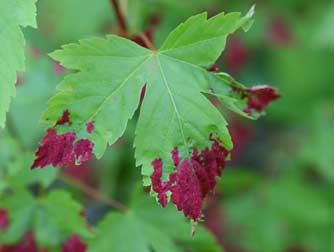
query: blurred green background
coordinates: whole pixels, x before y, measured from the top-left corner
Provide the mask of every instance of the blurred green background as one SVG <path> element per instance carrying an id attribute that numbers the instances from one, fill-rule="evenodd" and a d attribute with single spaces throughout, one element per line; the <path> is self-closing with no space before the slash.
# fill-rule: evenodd
<path id="1" fill-rule="evenodd" d="M 276 86 L 282 95 L 281 99 L 270 105 L 265 116 L 256 121 L 251 121 L 226 113 L 235 146 L 231 161 L 225 169 L 214 194 L 207 204 L 204 224 L 214 235 L 226 252 L 334 252 L 334 27 L 334 1 L 286 0 L 257 0 L 255 22 L 249 33 L 239 32 L 229 38 L 226 48 L 218 63 L 220 70 L 229 73 L 242 82 L 250 85 L 265 84 Z M 27 40 L 27 71 L 18 76 L 17 94 L 8 117 L 8 129 L 2 132 L 0 143 L 0 165 L 7 165 L 8 160 L 18 166 L 17 155 L 23 151 L 29 164 L 33 152 L 44 132 L 44 126 L 39 124 L 39 118 L 48 100 L 55 92 L 55 87 L 66 71 L 46 55 L 66 43 L 75 42 L 79 39 L 118 32 L 118 27 L 115 15 L 108 0 L 38 0 L 38 30 L 24 29 Z M 152 33 L 154 44 L 158 47 L 173 28 L 188 17 L 202 11 L 208 11 L 210 16 L 222 12 L 241 11 L 245 13 L 254 2 L 246 0 L 123 0 L 121 5 L 131 32 L 148 31 Z M 66 169 L 62 172 L 74 175 L 83 182 L 122 202 L 127 204 L 141 179 L 140 169 L 135 167 L 132 143 L 135 118 L 130 124 L 124 137 L 112 146 L 100 161 L 92 161 L 83 167 Z M 94 223 L 109 209 L 104 204 L 98 203 L 76 190 L 69 187 L 86 205 L 89 222 Z M 56 176 L 50 168 L 37 178 L 24 175 L 29 182 L 42 181 L 47 185 Z M 13 179 L 22 173 L 21 168 L 14 168 Z M 192 251 L 208 252 L 208 248 L 203 246 Z"/>

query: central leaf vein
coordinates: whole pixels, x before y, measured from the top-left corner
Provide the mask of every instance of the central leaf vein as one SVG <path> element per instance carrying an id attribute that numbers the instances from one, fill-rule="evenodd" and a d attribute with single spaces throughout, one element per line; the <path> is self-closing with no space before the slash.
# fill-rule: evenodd
<path id="1" fill-rule="evenodd" d="M 186 149 L 187 153 L 188 156 L 189 154 L 189 152 L 186 138 L 184 132 L 183 125 L 183 121 L 181 116 L 176 105 L 176 103 L 169 85 L 167 79 L 160 62 L 159 56 L 157 56 L 156 59 L 157 59 L 157 63 L 159 67 L 162 78 L 167 91 L 175 112 L 182 137 L 184 145 Z"/>

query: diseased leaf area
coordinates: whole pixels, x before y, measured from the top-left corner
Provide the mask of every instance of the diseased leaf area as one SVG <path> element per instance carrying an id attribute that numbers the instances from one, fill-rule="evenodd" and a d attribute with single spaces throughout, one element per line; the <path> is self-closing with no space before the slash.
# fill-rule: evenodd
<path id="1" fill-rule="evenodd" d="M 0 66 L 0 74 L 1 78 L 0 85 L 0 127 L 3 128 L 5 124 L 6 113 L 9 109 L 10 101 L 15 95 L 15 84 L 17 79 L 16 75 L 17 71 L 24 71 L 25 68 L 24 63 L 25 58 L 24 56 L 25 42 L 23 34 L 20 27 L 24 27 L 29 26 L 36 27 L 36 23 L 35 19 L 36 13 L 36 9 L 35 4 L 38 0 L 0 0 L 0 53 L 1 57 Z"/>
<path id="2" fill-rule="evenodd" d="M 205 95 L 232 96 L 230 92 L 239 97 L 234 99 L 248 103 L 243 113 L 249 116 L 255 111 L 259 112 L 278 96 L 272 87 L 240 88 L 229 82 L 214 72 L 214 64 L 224 49 L 227 36 L 240 28 L 248 29 L 252 21 L 253 7 L 246 16 L 241 17 L 240 13 L 220 14 L 209 19 L 205 13 L 191 17 L 170 33 L 160 50 L 150 50 L 124 38 L 109 34 L 106 38 L 95 38 L 82 40 L 77 44 L 69 44 L 51 54 L 52 58 L 60 62 L 62 66 L 75 71 L 64 78 L 58 87 L 59 92 L 51 99 L 42 119 L 51 125 L 41 142 L 32 168 L 42 168 L 48 165 L 59 166 L 84 162 L 94 153 L 98 159 L 102 156 L 108 144 L 112 144 L 123 135 L 128 122 L 133 116 L 136 110 L 140 107 L 139 117 L 136 128 L 134 141 L 136 162 L 141 167 L 145 186 L 151 185 L 161 205 L 166 207 L 169 193 L 173 202 L 187 216 L 198 222 L 202 214 L 202 206 L 207 194 L 215 188 L 216 176 L 220 176 L 227 157 L 232 148 L 232 143 L 225 118 Z"/>
<path id="3" fill-rule="evenodd" d="M 216 176 L 220 176 L 225 164 L 225 160 L 229 152 L 216 140 L 211 138 L 209 139 L 213 142 L 211 148 L 207 148 L 200 153 L 195 148 L 190 159 L 182 160 L 176 147 L 171 153 L 176 172 L 169 175 L 169 180 L 161 182 L 163 162 L 160 158 L 152 162 L 155 171 L 151 174 L 152 188 L 158 195 L 158 202 L 165 208 L 168 202 L 167 196 L 167 192 L 171 191 L 171 196 L 172 202 L 176 205 L 178 210 L 182 210 L 185 216 L 191 218 L 195 221 L 199 220 L 202 214 L 202 209 L 203 201 L 211 190 L 212 191 L 216 185 Z"/>

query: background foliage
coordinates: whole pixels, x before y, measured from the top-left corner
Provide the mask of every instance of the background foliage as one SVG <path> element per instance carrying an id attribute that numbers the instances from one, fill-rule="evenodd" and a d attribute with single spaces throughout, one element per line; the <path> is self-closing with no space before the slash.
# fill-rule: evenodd
<path id="1" fill-rule="evenodd" d="M 334 252 L 334 189 L 334 90 L 333 85 L 334 31 L 332 27 L 334 20 L 334 5 L 331 1 L 279 0 L 258 1 L 255 22 L 251 31 L 246 34 L 240 32 L 229 38 L 226 49 L 218 63 L 221 70 L 231 73 L 242 82 L 254 84 L 274 84 L 284 96 L 268 108 L 266 116 L 255 122 L 246 120 L 234 115 L 229 116 L 229 126 L 235 146 L 231 161 L 225 169 L 215 194 L 207 204 L 204 223 L 197 227 L 195 238 L 190 237 L 191 226 L 172 206 L 162 210 L 137 183 L 141 180 L 140 170 L 135 168 L 133 144 L 135 119 L 130 122 L 124 136 L 111 147 L 100 161 L 92 160 L 83 166 L 58 169 L 48 167 L 42 170 L 29 171 L 33 156 L 33 152 L 44 132 L 39 119 L 49 97 L 55 94 L 55 86 L 62 78 L 66 71 L 48 57 L 47 53 L 59 48 L 63 44 L 90 37 L 119 32 L 114 12 L 108 0 L 89 1 L 69 0 L 39 0 L 37 4 L 37 21 L 39 29 L 23 28 L 26 41 L 26 72 L 20 73 L 17 83 L 17 96 L 13 101 L 7 119 L 7 129 L 0 132 L 0 209 L 9 209 L 9 224 L 6 232 L 2 231 L 0 210 L 0 244 L 18 243 L 27 231 L 33 231 L 37 243 L 40 248 L 48 247 L 50 251 L 59 251 L 70 235 L 77 234 L 88 245 L 87 250 L 92 252 L 117 251 L 161 252 L 168 251 L 228 252 L 245 251 L 264 252 Z M 168 33 L 178 24 L 191 15 L 207 9 L 210 16 L 222 11 L 248 11 L 252 1 L 188 0 L 123 0 L 121 5 L 132 33 L 149 29 L 154 24 L 154 44 L 159 47 Z"/>

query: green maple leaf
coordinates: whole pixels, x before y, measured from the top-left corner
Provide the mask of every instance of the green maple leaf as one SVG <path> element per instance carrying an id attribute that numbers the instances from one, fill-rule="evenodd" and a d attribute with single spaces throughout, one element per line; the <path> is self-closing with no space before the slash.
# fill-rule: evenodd
<path id="1" fill-rule="evenodd" d="M 102 156 L 108 143 L 113 144 L 124 132 L 128 121 L 134 114 L 139 105 L 141 89 L 147 84 L 145 98 L 140 109 L 140 116 L 137 124 L 135 141 L 137 166 L 141 165 L 146 185 L 150 184 L 148 177 L 152 172 L 151 162 L 157 158 L 163 158 L 165 175 L 169 174 L 173 169 L 172 160 L 170 156 L 171 150 L 177 146 L 184 157 L 190 154 L 189 150 L 194 147 L 202 149 L 209 145 L 209 136 L 211 132 L 216 137 L 220 138 L 225 148 L 232 149 L 232 142 L 223 115 L 215 108 L 203 93 L 208 91 L 212 82 L 224 83 L 214 75 L 208 72 L 207 68 L 217 60 L 224 48 L 227 36 L 241 27 L 248 28 L 252 21 L 253 7 L 245 17 L 241 17 L 240 13 L 220 14 L 208 20 L 206 12 L 192 17 L 172 31 L 161 48 L 157 51 L 144 48 L 126 39 L 111 35 L 105 38 L 96 38 L 81 40 L 79 44 L 70 44 L 51 54 L 52 58 L 60 62 L 64 67 L 78 71 L 67 76 L 58 87 L 59 91 L 49 102 L 49 106 L 42 118 L 52 126 L 61 116 L 65 110 L 69 110 L 73 124 L 56 126 L 58 132 L 74 131 L 78 138 L 87 138 L 95 144 L 94 152 L 98 159 Z M 86 123 L 94 121 L 94 130 L 92 134 L 88 134 L 86 130 Z"/>
<path id="2" fill-rule="evenodd" d="M 180 252 L 190 250 L 196 252 L 204 251 L 209 252 L 222 252 L 223 250 L 217 243 L 213 235 L 202 226 L 198 226 L 194 237 L 191 236 L 191 225 L 186 221 L 182 215 L 174 210 L 172 206 L 169 206 L 165 209 L 160 208 L 158 205 L 151 201 L 149 197 L 144 196 L 140 193 L 134 197 L 130 206 L 130 210 L 124 213 L 112 212 L 108 214 L 97 226 L 97 235 L 93 239 L 89 241 L 88 252 L 107 252 L 111 251 L 124 252 L 132 251 L 145 252 Z"/>
<path id="3" fill-rule="evenodd" d="M 26 67 L 27 71 L 22 75 L 23 83 L 16 88 L 16 98 L 13 100 L 8 117 L 12 124 L 11 126 L 14 128 L 16 136 L 24 147 L 35 148 L 36 143 L 44 132 L 44 126 L 39 123 L 39 118 L 41 114 L 45 109 L 47 100 L 53 95 L 55 94 L 55 86 L 63 77 L 54 74 L 54 67 L 51 60 L 46 56 L 35 58 L 30 51 L 26 53 Z"/>
<path id="4" fill-rule="evenodd" d="M 79 214 L 84 208 L 70 196 L 67 192 L 59 190 L 55 190 L 40 198 L 35 198 L 28 192 L 24 190 L 19 190 L 11 197 L 0 198 L 1 200 L 0 207 L 7 209 L 9 213 L 10 223 L 8 230 L 0 235 L 0 243 L 4 244 L 17 242 L 26 232 L 32 230 L 36 237 L 37 242 L 42 245 L 48 245 L 55 246 L 60 244 L 68 238 L 71 234 L 76 233 L 84 237 L 90 237 L 91 233 L 87 229 L 85 219 Z"/>
<path id="5" fill-rule="evenodd" d="M 112 249 L 119 252 L 135 251 L 142 252 L 146 252 L 155 251 L 164 252 L 179 251 L 176 246 L 170 238 L 166 237 L 164 233 L 150 224 L 142 220 L 137 216 L 131 213 L 124 214 L 115 212 L 108 215 L 99 226 L 100 235 L 92 241 L 89 247 L 89 252 L 108 252 Z M 124 238 L 128 239 L 127 243 Z"/>
<path id="6" fill-rule="evenodd" d="M 0 127 L 4 127 L 5 123 L 6 112 L 8 111 L 11 98 L 15 96 L 16 71 L 24 71 L 24 50 L 25 42 L 23 34 L 19 26 L 25 27 L 28 26 L 36 27 L 36 22 L 35 18 L 36 14 L 36 9 L 35 4 L 37 0 L 0 0 L 0 45 L 1 43 L 0 52 L 0 74 L 1 78 L 0 87 Z"/>
<path id="7" fill-rule="evenodd" d="M 243 89 L 247 88 L 245 85 L 237 81 L 232 77 L 226 73 L 216 73 L 216 77 L 222 80 L 226 85 L 221 85 L 221 83 L 215 82 L 212 83 L 213 92 L 209 90 L 208 94 L 214 96 L 225 105 L 228 109 L 237 114 L 248 119 L 255 120 L 265 113 L 256 111 L 250 114 L 243 111 L 247 106 L 245 99 L 240 99 L 240 95 L 236 94 L 233 90 L 232 86 Z"/>
<path id="8" fill-rule="evenodd" d="M 49 186 L 54 180 L 57 176 L 58 172 L 54 169 L 46 169 L 42 171 L 36 172 L 31 171 L 29 168 L 34 156 L 32 152 L 22 148 L 17 140 L 6 130 L 0 130 L 0 147 L 1 151 L 0 156 L 0 195 L 5 191 L 9 189 L 14 191 L 19 190 L 28 186 L 32 184 L 37 183 L 45 187 Z"/>

